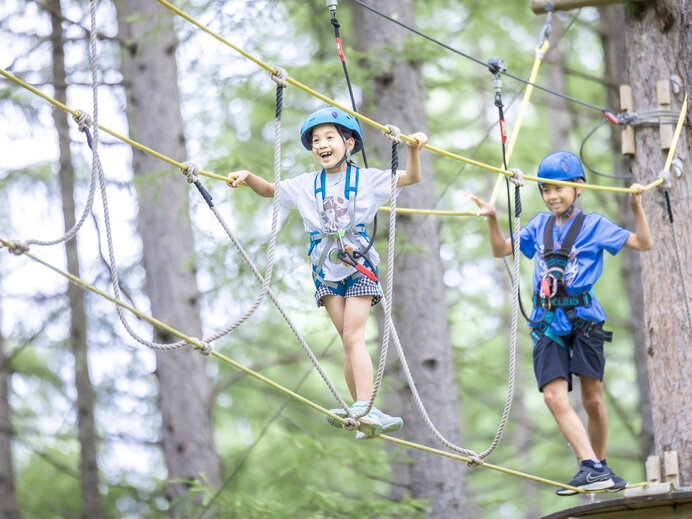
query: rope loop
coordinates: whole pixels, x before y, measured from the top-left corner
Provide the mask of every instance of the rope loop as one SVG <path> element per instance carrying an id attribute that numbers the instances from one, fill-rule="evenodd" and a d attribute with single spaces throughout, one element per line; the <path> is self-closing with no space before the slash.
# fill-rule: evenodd
<path id="1" fill-rule="evenodd" d="M 388 138 L 393 144 L 397 145 L 401 143 L 400 134 L 401 136 L 401 130 L 396 126 L 388 124 L 384 126 L 390 131 L 388 132 L 383 132 L 386 138 Z"/>
<path id="2" fill-rule="evenodd" d="M 672 186 L 672 177 L 670 171 L 668 170 L 662 169 L 659 174 L 659 178 L 663 178 L 663 183 L 661 187 L 667 191 L 668 189 L 669 191 Z"/>
<path id="3" fill-rule="evenodd" d="M 523 173 L 520 169 L 516 168 L 511 168 L 507 171 L 509 171 L 513 173 L 513 175 L 508 177 L 510 181 L 518 187 L 523 187 L 524 185 L 523 178 L 524 174 Z"/>
<path id="4" fill-rule="evenodd" d="M 187 182 L 191 184 L 195 183 L 198 179 L 199 167 L 195 164 L 191 162 L 184 162 L 185 169 L 181 168 L 181 173 L 186 176 Z"/>
<path id="5" fill-rule="evenodd" d="M 275 72 L 270 74 L 271 79 L 279 86 L 282 88 L 287 88 L 288 84 L 286 80 L 288 76 L 287 71 L 280 67 L 275 67 Z"/>
<path id="6" fill-rule="evenodd" d="M 8 248 L 11 253 L 18 256 L 28 252 L 29 251 L 29 247 L 28 243 L 22 242 L 17 240 L 15 241 L 10 241 Z"/>
<path id="7" fill-rule="evenodd" d="M 77 115 L 73 116 L 74 119 L 78 125 L 79 131 L 84 132 L 92 123 L 92 119 L 90 115 L 84 111 L 80 110 L 77 110 Z"/>

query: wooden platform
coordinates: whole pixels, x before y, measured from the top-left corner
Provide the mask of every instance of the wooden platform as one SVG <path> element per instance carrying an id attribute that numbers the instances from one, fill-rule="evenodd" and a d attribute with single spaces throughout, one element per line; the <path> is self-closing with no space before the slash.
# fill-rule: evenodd
<path id="1" fill-rule="evenodd" d="M 680 491 L 671 493 L 649 496 L 643 496 L 627 498 L 609 499 L 594 503 L 578 506 L 545 516 L 541 519 L 568 519 L 585 517 L 591 519 L 692 519 L 692 491 Z"/>

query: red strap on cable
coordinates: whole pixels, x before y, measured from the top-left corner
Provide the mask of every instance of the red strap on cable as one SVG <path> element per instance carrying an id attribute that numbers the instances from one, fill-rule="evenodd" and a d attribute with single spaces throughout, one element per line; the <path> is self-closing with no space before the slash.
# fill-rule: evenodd
<path id="1" fill-rule="evenodd" d="M 500 127 L 502 144 L 505 144 L 507 139 L 505 129 L 505 123 L 504 119 L 500 119 L 499 121 L 499 125 Z"/>
<path id="2" fill-rule="evenodd" d="M 336 43 L 338 54 L 343 64 L 344 61 L 345 63 L 345 58 L 342 47 L 341 39 L 340 37 L 336 37 Z"/>
<path id="3" fill-rule="evenodd" d="M 606 111 L 605 110 L 604 115 L 609 121 L 615 125 L 619 125 L 619 121 L 616 116 L 612 113 L 608 111 Z"/>
<path id="4" fill-rule="evenodd" d="M 376 276 L 372 271 L 361 264 L 356 264 L 355 267 L 357 270 L 370 279 L 375 282 L 379 281 L 378 280 Z"/>

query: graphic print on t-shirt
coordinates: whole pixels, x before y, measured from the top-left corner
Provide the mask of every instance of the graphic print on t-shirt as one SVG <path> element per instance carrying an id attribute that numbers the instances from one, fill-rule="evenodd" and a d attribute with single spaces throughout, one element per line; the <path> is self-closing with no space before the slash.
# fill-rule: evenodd
<path id="1" fill-rule="evenodd" d="M 324 200 L 324 215 L 325 221 L 329 224 L 328 227 L 336 227 L 342 229 L 347 228 L 349 224 L 347 216 L 348 212 L 348 205 L 349 201 L 342 195 L 328 195 Z"/>
<path id="2" fill-rule="evenodd" d="M 565 268 L 564 276 L 563 280 L 566 287 L 571 286 L 578 272 L 577 251 L 576 247 L 572 246 L 569 259 Z M 545 248 L 544 244 L 540 244 L 539 253 L 536 264 L 536 268 L 541 279 L 546 275 L 547 267 L 543 255 Z M 557 251 L 561 248 L 561 244 L 556 242 L 554 246 L 554 250 Z"/>

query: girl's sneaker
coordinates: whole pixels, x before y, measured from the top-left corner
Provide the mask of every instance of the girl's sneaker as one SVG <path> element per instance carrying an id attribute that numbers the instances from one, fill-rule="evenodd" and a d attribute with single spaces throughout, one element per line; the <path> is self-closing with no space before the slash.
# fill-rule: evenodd
<path id="1" fill-rule="evenodd" d="M 373 437 L 378 435 L 383 431 L 383 426 L 378 417 L 373 411 L 377 410 L 373 407 L 369 413 L 359 419 L 361 432 L 362 430 L 365 436 Z M 357 415 L 362 413 L 367 407 L 368 402 L 358 401 L 349 407 L 351 415 Z M 326 415 L 325 418 L 328 424 L 341 429 L 342 423 L 330 416 Z M 348 415 L 344 409 L 339 408 L 337 409 L 331 409 L 330 412 L 342 418 L 346 419 Z"/>
<path id="2" fill-rule="evenodd" d="M 379 421 L 382 425 L 382 434 L 386 434 L 397 431 L 401 429 L 403 425 L 403 419 L 400 417 L 393 417 L 384 413 L 375 407 L 373 407 L 369 413 L 377 417 Z"/>

